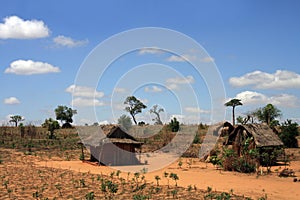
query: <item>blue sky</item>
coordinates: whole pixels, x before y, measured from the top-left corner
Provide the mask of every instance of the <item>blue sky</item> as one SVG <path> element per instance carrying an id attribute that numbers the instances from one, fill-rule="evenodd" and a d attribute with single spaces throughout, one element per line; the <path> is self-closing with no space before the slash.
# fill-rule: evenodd
<path id="1" fill-rule="evenodd" d="M 89 1 L 84 3 L 80 1 L 23 1 L 3 0 L 0 7 L 0 121 L 5 124 L 10 114 L 20 114 L 26 119 L 25 123 L 39 124 L 47 118 L 54 117 L 54 109 L 59 105 L 73 106 L 79 111 L 76 117 L 76 124 L 92 123 L 96 120 L 100 122 L 113 122 L 124 112 L 122 102 L 125 94 L 132 89 L 129 71 L 140 65 L 159 63 L 162 69 L 154 74 L 134 71 L 133 75 L 142 81 L 147 77 L 158 77 L 162 84 L 141 84 L 132 93 L 147 104 L 149 108 L 154 104 L 158 104 L 165 109 L 164 118 L 165 123 L 173 116 L 181 117 L 185 123 L 195 123 L 200 120 L 209 123 L 211 119 L 211 99 L 205 82 L 187 61 L 183 62 L 178 56 L 168 52 L 140 49 L 122 56 L 111 64 L 105 75 L 100 78 L 98 88 L 90 88 L 86 85 L 74 85 L 80 67 L 89 54 L 97 45 L 115 34 L 132 29 L 147 27 L 158 27 L 175 30 L 192 38 L 204 48 L 208 54 L 203 61 L 207 66 L 216 64 L 223 81 L 226 94 L 220 105 L 227 99 L 236 97 L 242 99 L 244 106 L 236 108 L 237 116 L 272 102 L 284 113 L 281 120 L 290 119 L 300 121 L 300 72 L 299 63 L 300 41 L 300 3 L 296 1 L 211 1 L 105 1 Z M 178 100 L 179 96 L 187 96 L 191 94 L 189 88 L 195 93 L 197 102 L 189 102 L 190 98 L 186 98 L 184 103 Z M 151 122 L 151 117 L 147 109 L 137 119 Z M 198 56 L 195 52 L 187 51 L 184 57 L 188 60 Z M 180 74 L 169 74 L 167 66 Z M 230 112 L 228 108 L 225 119 L 230 120 Z M 122 83 L 123 77 L 127 84 Z"/>

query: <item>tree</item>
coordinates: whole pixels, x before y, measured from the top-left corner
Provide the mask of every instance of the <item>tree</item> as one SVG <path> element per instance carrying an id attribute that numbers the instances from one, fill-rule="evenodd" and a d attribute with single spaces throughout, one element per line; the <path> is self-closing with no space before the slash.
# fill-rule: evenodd
<path id="1" fill-rule="evenodd" d="M 164 109 L 163 108 L 159 108 L 158 105 L 154 105 L 150 110 L 149 112 L 155 114 L 156 116 L 156 118 L 151 120 L 155 121 L 155 124 L 160 125 L 162 125 L 163 124 L 160 118 L 160 114 L 158 113 L 163 112 L 164 112 Z"/>
<path id="2" fill-rule="evenodd" d="M 169 126 L 172 132 L 178 132 L 179 130 L 179 121 L 176 121 L 178 120 L 174 117 L 175 118 L 171 119 L 171 123 L 170 121 Z"/>
<path id="3" fill-rule="evenodd" d="M 232 120 L 234 126 L 235 124 L 235 108 L 236 106 L 240 106 L 243 105 L 240 99 L 231 99 L 231 100 L 225 103 L 224 105 L 228 107 L 229 106 L 233 107 L 232 108 Z"/>
<path id="4" fill-rule="evenodd" d="M 281 133 L 280 131 L 279 136 L 282 141 L 286 147 L 291 148 L 295 148 L 299 145 L 297 145 L 297 141 L 296 136 L 300 135 L 299 134 L 298 128 L 298 124 L 295 122 L 290 121 L 292 120 L 286 120 L 281 126 Z"/>
<path id="5" fill-rule="evenodd" d="M 74 122 L 72 118 L 74 114 L 76 114 L 76 110 L 72 110 L 72 108 L 68 108 L 67 106 L 58 106 L 55 110 L 56 120 L 60 120 L 63 125 L 62 124 L 62 128 L 68 128 L 72 127 L 70 123 Z"/>
<path id="6" fill-rule="evenodd" d="M 134 96 L 128 96 L 124 102 L 124 104 L 128 105 L 125 109 L 131 116 L 135 124 L 137 125 L 137 122 L 135 118 L 135 115 L 142 112 L 142 109 L 144 109 L 148 107 L 145 105 L 139 100 Z"/>
<path id="7" fill-rule="evenodd" d="M 256 115 L 259 121 L 266 123 L 270 126 L 273 127 L 280 124 L 279 123 L 278 120 L 275 119 L 280 116 L 281 116 L 281 111 L 273 105 L 271 104 L 267 104 L 265 107 L 261 108 L 259 108 L 256 112 L 255 110 L 255 115 Z"/>
<path id="8" fill-rule="evenodd" d="M 26 120 L 21 116 L 19 115 L 14 115 L 9 117 L 11 118 L 9 122 L 11 122 L 15 123 L 15 127 L 19 126 L 18 125 L 18 122 Z"/>
<path id="9" fill-rule="evenodd" d="M 118 120 L 118 124 L 120 125 L 127 130 L 128 130 L 130 129 L 132 125 L 131 118 L 128 116 L 124 114 L 123 115 L 122 114 Z"/>
<path id="10" fill-rule="evenodd" d="M 59 121 L 54 120 L 51 118 L 47 119 L 45 119 L 45 121 L 42 125 L 42 127 L 47 128 L 47 129 L 50 133 L 49 139 L 54 139 L 54 130 L 59 129 L 60 127 L 59 123 L 57 122 Z"/>

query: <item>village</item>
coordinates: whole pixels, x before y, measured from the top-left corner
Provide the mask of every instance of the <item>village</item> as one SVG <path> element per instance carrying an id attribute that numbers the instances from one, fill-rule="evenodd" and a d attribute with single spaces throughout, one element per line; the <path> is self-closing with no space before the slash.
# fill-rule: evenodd
<path id="1" fill-rule="evenodd" d="M 145 124 L 125 126 L 120 119 L 118 125 L 90 125 L 73 127 L 66 118 L 61 119 L 58 112 L 57 119 L 63 120 L 69 124 L 62 128 L 54 125 L 58 122 L 52 119 L 45 120 L 43 127 L 27 126 L 12 127 L 2 126 L 0 135 L 1 149 L 1 177 L 2 182 L 1 191 L 5 198 L 13 198 L 62 199 L 81 196 L 87 199 L 107 198 L 112 199 L 130 198 L 137 199 L 181 199 L 185 198 L 204 199 L 278 199 L 282 198 L 297 199 L 299 195 L 298 190 L 300 179 L 296 178 L 300 171 L 300 158 L 299 143 L 285 143 L 295 140 L 300 137 L 284 139 L 281 134 L 286 126 L 289 131 L 299 131 L 295 123 L 289 123 L 271 127 L 266 123 L 252 123 L 249 117 L 239 121 L 235 126 L 228 121 L 210 125 L 201 124 L 197 125 L 180 125 L 176 119 L 166 125 L 162 124 L 155 105 L 152 111 L 156 114 L 156 124 L 152 125 Z M 55 111 L 68 111 L 59 107 Z M 27 173 L 36 174 L 29 179 Z M 294 145 L 293 148 L 286 148 L 287 145 Z M 243 186 L 244 181 L 251 183 Z M 241 104 L 238 100 L 234 99 L 228 102 L 236 101 Z M 135 104 L 130 104 L 132 110 Z"/>

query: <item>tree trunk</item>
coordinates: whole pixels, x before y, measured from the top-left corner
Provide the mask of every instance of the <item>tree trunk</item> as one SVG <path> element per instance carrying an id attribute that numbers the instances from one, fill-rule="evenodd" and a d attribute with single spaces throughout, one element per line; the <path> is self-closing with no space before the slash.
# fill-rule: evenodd
<path id="1" fill-rule="evenodd" d="M 134 116 L 134 115 L 131 114 L 132 117 L 135 124 L 136 126 L 137 124 L 136 120 Z"/>
<path id="2" fill-rule="evenodd" d="M 235 124 L 235 106 L 233 106 L 232 111 L 232 115 L 233 127 Z"/>

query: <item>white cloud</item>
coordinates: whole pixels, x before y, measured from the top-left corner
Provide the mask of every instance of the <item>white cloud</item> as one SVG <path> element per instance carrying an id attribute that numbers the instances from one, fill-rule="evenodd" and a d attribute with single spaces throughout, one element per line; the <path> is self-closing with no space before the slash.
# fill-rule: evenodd
<path id="1" fill-rule="evenodd" d="M 147 92 L 157 93 L 158 92 L 162 92 L 162 88 L 159 87 L 154 85 L 155 86 L 150 87 L 146 86 L 148 87 L 145 87 L 144 91 Z"/>
<path id="2" fill-rule="evenodd" d="M 13 73 L 19 75 L 26 75 L 41 74 L 52 73 L 56 73 L 60 72 L 60 71 L 59 67 L 54 66 L 48 63 L 36 61 L 28 60 L 17 60 L 13 62 L 12 62 L 9 67 L 5 70 L 5 73 Z"/>
<path id="3" fill-rule="evenodd" d="M 100 120 L 99 125 L 107 125 L 111 123 L 107 120 L 103 120 L 105 121 L 101 121 Z"/>
<path id="4" fill-rule="evenodd" d="M 245 91 L 238 94 L 237 94 L 235 98 L 240 99 L 244 105 L 250 105 L 265 104 L 270 103 L 278 106 L 291 107 L 299 107 L 300 101 L 296 96 L 288 94 L 281 94 L 270 96 L 264 95 L 264 94 L 252 91 Z"/>
<path id="5" fill-rule="evenodd" d="M 64 35 L 60 35 L 56 37 L 53 40 L 56 45 L 61 46 L 69 47 L 69 48 L 81 46 L 86 45 L 88 42 L 87 38 L 86 40 L 75 40 L 69 37 L 63 36 Z"/>
<path id="6" fill-rule="evenodd" d="M 191 84 L 195 82 L 194 78 L 192 78 L 194 77 L 190 75 L 185 77 L 180 77 L 170 78 L 166 80 L 166 87 L 171 90 L 177 89 L 180 87 L 177 85 Z"/>
<path id="7" fill-rule="evenodd" d="M 181 56 L 173 55 L 172 55 L 166 59 L 168 62 L 183 62 L 196 60 L 197 58 L 195 55 L 185 54 Z"/>
<path id="8" fill-rule="evenodd" d="M 115 89 L 114 87 L 114 92 L 119 93 L 126 93 L 127 91 L 127 89 L 125 88 L 116 87 Z"/>
<path id="9" fill-rule="evenodd" d="M 246 74 L 240 77 L 233 77 L 229 79 L 229 83 L 233 86 L 236 87 L 253 86 L 254 88 L 261 89 L 281 89 L 296 88 L 300 88 L 300 75 L 294 72 L 283 70 L 277 70 L 276 72 L 272 74 L 260 71 L 256 71 L 249 73 Z"/>
<path id="10" fill-rule="evenodd" d="M 140 49 L 138 53 L 139 55 L 150 54 L 160 54 L 164 53 L 164 51 L 156 47 L 147 47 L 149 48 L 144 48 Z"/>
<path id="11" fill-rule="evenodd" d="M 201 61 L 206 63 L 213 62 L 214 62 L 214 58 L 208 56 L 203 58 L 202 57 Z"/>
<path id="12" fill-rule="evenodd" d="M 207 114 L 211 112 L 210 111 L 199 109 L 201 108 L 195 107 L 186 107 L 183 109 L 187 112 L 192 113 L 202 113 L 205 114 L 203 113 Z"/>
<path id="13" fill-rule="evenodd" d="M 150 101 L 148 99 L 138 99 L 144 104 L 146 104 Z"/>
<path id="14" fill-rule="evenodd" d="M 167 83 L 173 84 L 171 83 L 178 84 L 190 84 L 194 83 L 195 80 L 194 80 L 193 76 L 190 75 L 185 77 L 180 77 L 170 78 L 166 80 L 166 84 Z"/>
<path id="15" fill-rule="evenodd" d="M 80 97 L 98 98 L 102 98 L 104 95 L 104 93 L 102 92 L 96 91 L 94 88 L 82 86 L 77 86 L 73 84 L 74 85 L 70 85 L 65 91 L 72 94 L 73 96 Z"/>
<path id="16" fill-rule="evenodd" d="M 79 98 L 74 98 L 72 101 L 72 105 L 75 106 L 80 107 L 95 106 L 103 106 L 105 105 L 104 102 L 99 101 L 98 99 L 89 98 L 85 98 L 77 97 Z"/>
<path id="17" fill-rule="evenodd" d="M 28 39 L 41 38 L 49 36 L 50 32 L 50 31 L 43 21 L 35 20 L 24 20 L 20 18 L 17 16 L 11 16 L 3 19 L 4 23 L 0 23 L 0 39 Z"/>
<path id="18" fill-rule="evenodd" d="M 4 104 L 14 105 L 15 104 L 20 104 L 21 102 L 15 97 L 8 97 L 10 98 L 5 98 L 4 100 Z"/>

